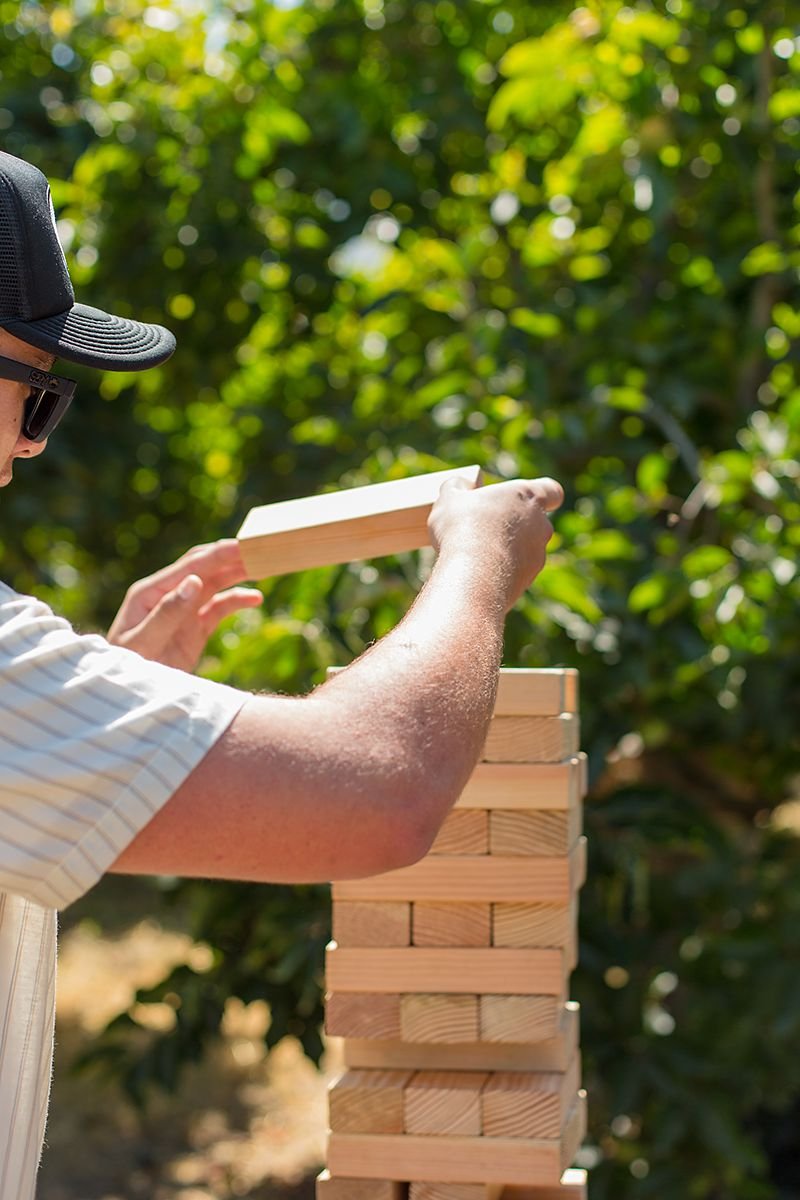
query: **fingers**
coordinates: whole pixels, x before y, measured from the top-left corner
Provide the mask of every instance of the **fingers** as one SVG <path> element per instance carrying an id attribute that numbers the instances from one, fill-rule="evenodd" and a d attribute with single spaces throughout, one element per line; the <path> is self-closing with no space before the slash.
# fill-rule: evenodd
<path id="1" fill-rule="evenodd" d="M 178 587 L 167 593 L 133 628 L 129 627 L 115 631 L 113 627 L 108 640 L 125 646 L 146 657 L 160 657 L 163 649 L 181 630 L 189 616 L 194 614 L 203 589 L 202 580 L 196 575 L 188 575 L 181 582 Z"/>
<path id="2" fill-rule="evenodd" d="M 564 502 L 564 492 L 562 486 L 556 481 L 548 477 L 542 477 L 530 481 L 530 486 L 545 512 L 552 512 L 559 508 Z"/>
<path id="3" fill-rule="evenodd" d="M 240 610 L 258 607 L 263 603 L 263 594 L 255 589 L 233 588 L 216 595 L 198 611 L 197 615 L 203 632 L 204 640 L 210 636 L 222 620 L 228 616 Z"/>
<path id="4" fill-rule="evenodd" d="M 237 539 L 222 539 L 216 542 L 200 545 L 189 550 L 173 563 L 142 580 L 131 589 L 140 600 L 154 602 L 172 590 L 190 574 L 197 574 L 202 580 L 209 596 L 218 591 L 244 581 L 248 578 Z"/>

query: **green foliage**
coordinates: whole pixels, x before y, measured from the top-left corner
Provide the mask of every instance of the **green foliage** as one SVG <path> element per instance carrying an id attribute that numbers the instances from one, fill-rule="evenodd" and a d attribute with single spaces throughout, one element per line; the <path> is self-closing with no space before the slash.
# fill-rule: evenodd
<path id="1" fill-rule="evenodd" d="M 108 622 L 128 582 L 197 541 L 232 531 L 252 504 L 478 460 L 493 477 L 548 473 L 563 479 L 568 495 L 546 573 L 508 621 L 506 661 L 515 665 L 575 664 L 582 670 L 584 735 L 594 774 L 588 821 L 593 853 L 576 990 L 583 1001 L 595 1197 L 790 1197 L 798 1171 L 784 1172 L 782 1133 L 798 1100 L 797 844 L 775 827 L 797 776 L 800 661 L 797 650 L 800 413 L 797 174 L 799 57 L 785 7 L 775 0 L 590 3 L 308 0 L 288 10 L 262 0 L 196 8 L 122 0 L 66 6 L 1 0 L 0 17 L 11 52 L 2 61 L 0 116 L 6 149 L 35 158 L 51 177 L 77 289 L 84 298 L 172 325 L 181 343 L 173 362 L 144 376 L 84 377 L 74 418 L 5 499 L 3 577 L 47 597 L 77 622 Z M 278 1033 L 295 1022 L 313 1054 L 319 969 L 317 933 L 293 962 L 292 936 L 325 920 L 319 894 L 192 884 L 199 937 L 215 949 L 212 972 L 163 984 L 184 997 L 174 1033 L 146 1049 L 138 1077 L 167 1079 L 216 1027 L 225 994 L 270 996 Z M 246 687 L 302 690 L 393 625 L 416 589 L 415 562 L 401 559 L 267 582 L 265 618 L 249 612 L 216 638 L 207 668 L 217 677 Z"/>

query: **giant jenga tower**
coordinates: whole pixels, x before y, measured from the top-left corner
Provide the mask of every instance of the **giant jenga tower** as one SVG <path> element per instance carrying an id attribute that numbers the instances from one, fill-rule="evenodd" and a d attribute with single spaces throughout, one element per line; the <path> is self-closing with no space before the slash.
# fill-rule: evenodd
<path id="1" fill-rule="evenodd" d="M 568 1001 L 568 980 L 577 958 L 577 896 L 585 875 L 585 840 L 581 835 L 586 759 L 578 752 L 577 673 L 571 670 L 502 670 L 494 715 L 481 760 L 427 857 L 413 866 L 371 878 L 336 884 L 333 889 L 333 941 L 327 953 L 326 1030 L 343 1039 L 345 1071 L 331 1088 L 328 1168 L 317 1181 L 317 1200 L 585 1200 L 585 1172 L 569 1170 L 585 1132 L 585 1093 L 581 1091 L 577 1006 Z"/>

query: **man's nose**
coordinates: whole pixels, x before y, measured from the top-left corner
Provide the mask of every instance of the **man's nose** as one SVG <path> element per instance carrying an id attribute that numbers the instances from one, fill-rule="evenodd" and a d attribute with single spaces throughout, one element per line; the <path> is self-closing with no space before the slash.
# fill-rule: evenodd
<path id="1" fill-rule="evenodd" d="M 41 442 L 34 442 L 25 437 L 23 434 L 20 434 L 17 441 L 14 451 L 14 457 L 36 457 L 44 451 L 47 445 L 47 439 Z"/>

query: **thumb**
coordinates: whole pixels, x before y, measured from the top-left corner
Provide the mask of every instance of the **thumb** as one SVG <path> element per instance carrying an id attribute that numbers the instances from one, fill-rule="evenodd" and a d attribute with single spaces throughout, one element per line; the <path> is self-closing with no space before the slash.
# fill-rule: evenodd
<path id="1" fill-rule="evenodd" d="M 203 589 L 203 583 L 199 576 L 191 574 L 185 577 L 176 588 L 165 594 L 135 629 L 129 632 L 128 643 L 132 649 L 145 656 L 159 651 L 194 611 Z"/>
<path id="2" fill-rule="evenodd" d="M 439 494 L 441 496 L 446 496 L 449 492 L 456 491 L 475 490 L 479 485 L 480 480 L 474 483 L 469 479 L 462 475 L 452 475 L 442 483 Z"/>

